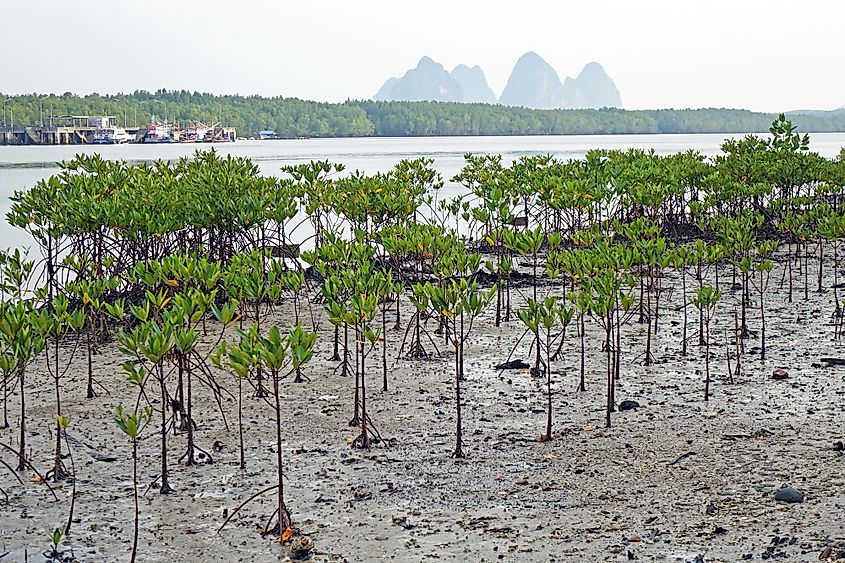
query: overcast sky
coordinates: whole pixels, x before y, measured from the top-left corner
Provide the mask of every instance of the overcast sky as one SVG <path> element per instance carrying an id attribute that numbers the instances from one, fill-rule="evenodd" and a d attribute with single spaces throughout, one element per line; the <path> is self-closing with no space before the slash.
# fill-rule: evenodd
<path id="1" fill-rule="evenodd" d="M 400 76 L 426 54 L 450 69 L 460 63 L 481 65 L 495 94 L 500 94 L 517 58 L 529 49 L 538 52 L 564 77 L 576 75 L 590 60 L 600 62 L 617 84 L 626 108 L 738 107 L 766 111 L 806 108 L 831 109 L 845 105 L 845 46 L 842 39 L 845 2 L 830 0 L 711 0 L 707 1 L 651 0 L 512 1 L 452 0 L 403 1 L 399 0 L 290 0 L 0 0 L 0 91 L 8 93 L 39 92 L 111 93 L 163 88 L 228 93 L 278 95 L 330 101 L 370 98 L 389 76 Z"/>

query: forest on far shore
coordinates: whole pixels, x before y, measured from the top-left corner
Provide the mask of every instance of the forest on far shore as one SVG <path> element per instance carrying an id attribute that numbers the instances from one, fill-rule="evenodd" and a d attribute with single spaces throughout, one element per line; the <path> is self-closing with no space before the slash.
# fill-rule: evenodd
<path id="1" fill-rule="evenodd" d="M 50 116 L 75 115 L 115 115 L 120 125 L 131 127 L 149 123 L 153 116 L 163 120 L 216 122 L 236 128 L 240 136 L 256 136 L 259 131 L 272 130 L 281 138 L 318 137 L 511 135 L 725 133 L 766 133 L 775 115 L 738 109 L 688 109 L 626 110 L 613 108 L 542 110 L 497 105 L 433 102 L 348 101 L 341 103 L 312 102 L 294 98 L 226 95 L 179 91 L 158 90 L 154 93 L 139 91 L 129 94 L 103 95 L 50 94 L 0 95 L 5 101 L 3 122 L 33 125 L 49 122 Z M 812 132 L 845 132 L 845 108 L 833 111 L 792 112 L 789 117 L 800 130 Z"/>

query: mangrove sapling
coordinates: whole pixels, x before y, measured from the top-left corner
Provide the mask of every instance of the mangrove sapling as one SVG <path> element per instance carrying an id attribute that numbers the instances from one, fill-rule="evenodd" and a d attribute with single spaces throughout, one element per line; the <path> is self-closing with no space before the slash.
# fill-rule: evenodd
<path id="1" fill-rule="evenodd" d="M 312 359 L 314 347 L 316 340 L 316 333 L 307 331 L 302 327 L 301 323 L 297 323 L 289 332 L 287 336 L 289 344 L 289 349 L 291 356 L 292 369 L 297 378 L 302 379 L 302 367 Z M 295 378 L 294 382 L 298 381 Z"/>
<path id="2" fill-rule="evenodd" d="M 370 294 L 352 296 L 351 311 L 352 316 L 356 321 L 355 325 L 356 343 L 356 367 L 360 359 L 360 367 L 358 371 L 360 411 L 360 422 L 361 434 L 353 440 L 352 446 L 367 449 L 373 441 L 380 441 L 379 434 L 375 428 L 367 411 L 366 378 L 365 360 L 368 354 L 365 347 L 369 342 L 371 351 L 380 338 L 378 329 L 374 329 L 370 324 L 374 317 L 377 306 L 377 294 Z"/>
<path id="3" fill-rule="evenodd" d="M 585 342 L 586 336 L 585 317 L 589 314 L 592 309 L 592 297 L 590 292 L 584 289 L 579 289 L 578 291 L 570 292 L 568 298 L 573 304 L 578 313 L 578 318 L 579 328 L 578 332 L 580 343 L 580 362 L 578 391 L 582 392 L 586 391 L 585 378 Z"/>
<path id="4" fill-rule="evenodd" d="M 283 376 L 281 372 L 288 362 L 286 357 L 290 343 L 289 338 L 283 338 L 281 332 L 277 326 L 271 326 L 266 337 L 262 336 L 259 339 L 258 350 L 262 365 L 267 368 L 273 385 L 272 405 L 274 409 L 277 471 L 277 503 L 276 513 L 278 517 L 277 529 L 280 542 L 284 531 L 292 527 L 292 519 L 284 500 L 284 482 L 282 440 L 281 399 L 280 380 Z M 268 524 L 265 533 L 271 530 Z"/>
<path id="5" fill-rule="evenodd" d="M 56 405 L 56 440 L 54 454 L 54 467 L 47 473 L 47 477 L 59 481 L 64 479 L 67 475 L 67 470 L 62 461 L 62 447 L 63 425 L 67 425 L 67 419 L 63 416 L 60 383 L 63 376 L 69 371 L 71 363 L 76 350 L 76 345 L 63 370 L 60 368 L 59 353 L 59 339 L 70 330 L 79 331 L 84 325 L 84 313 L 78 309 L 70 311 L 68 299 L 63 295 L 59 294 L 53 300 L 53 310 L 43 309 L 40 314 L 34 317 L 39 326 L 39 331 L 46 336 L 50 336 L 54 339 L 55 349 L 52 363 L 49 353 L 49 346 L 44 346 L 46 368 L 53 381 Z"/>
<path id="6" fill-rule="evenodd" d="M 150 421 L 152 416 L 152 407 L 146 407 L 139 413 L 129 414 L 125 412 L 123 405 L 119 404 L 116 408 L 115 421 L 119 429 L 128 436 L 132 444 L 132 460 L 133 468 L 132 472 L 134 509 L 133 536 L 130 559 L 130 563 L 134 563 L 136 560 L 138 543 L 139 525 L 138 467 L 138 440 L 141 433 Z"/>
<path id="7" fill-rule="evenodd" d="M 29 301 L 4 302 L 0 311 L 0 331 L 4 345 L 11 353 L 11 359 L 4 367 L 11 370 L 12 381 L 16 379 L 19 386 L 20 415 L 19 432 L 18 471 L 23 471 L 28 465 L 26 457 L 26 393 L 25 376 L 28 365 L 39 355 L 46 345 L 46 338 L 38 328 L 40 324 L 37 320 L 40 314 L 31 309 L 32 305 Z M 7 380 L 3 385 L 9 385 Z"/>
<path id="8" fill-rule="evenodd" d="M 211 357 L 212 364 L 220 368 L 228 368 L 235 374 L 238 384 L 238 427 L 239 449 L 239 466 L 242 470 L 246 468 L 245 458 L 243 412 L 243 380 L 249 380 L 250 374 L 256 370 L 260 362 L 258 325 L 253 324 L 248 331 L 238 328 L 239 341 L 237 346 L 229 344 L 225 340 L 221 342 Z"/>
<path id="9" fill-rule="evenodd" d="M 270 520 L 276 515 L 278 519 L 276 526 L 267 525 L 263 533 L 278 532 L 280 543 L 290 536 L 288 530 L 292 529 L 293 522 L 284 497 L 284 474 L 282 440 L 281 379 L 287 377 L 313 357 L 313 345 L 316 338 L 316 334 L 307 332 L 299 324 L 284 336 L 277 326 L 270 327 L 266 336 L 259 335 L 256 347 L 260 363 L 267 370 L 273 386 L 272 398 L 264 399 L 274 408 L 277 475 L 277 484 L 261 492 L 277 489 L 277 506 Z M 244 359 L 236 354 L 232 359 L 239 364 Z M 230 517 L 241 508 L 243 503 Z M 252 360 L 246 358 L 247 363 Z"/>
<path id="10" fill-rule="evenodd" d="M 544 332 L 544 346 L 546 351 L 547 399 L 547 409 L 546 432 L 540 436 L 540 442 L 552 441 L 552 393 L 551 389 L 552 381 L 552 357 L 551 352 L 553 337 L 552 333 L 556 326 L 560 328 L 559 338 L 564 339 L 566 326 L 572 321 L 574 309 L 566 306 L 553 296 L 549 296 L 539 303 L 532 299 L 528 301 L 527 308 L 517 312 L 518 316 L 527 327 L 536 333 L 542 328 Z"/>
<path id="11" fill-rule="evenodd" d="M 770 275 L 773 267 L 773 263 L 768 257 L 777 249 L 777 241 L 767 241 L 759 244 L 756 250 L 756 258 L 754 264 L 754 270 L 757 275 L 752 283 L 758 291 L 759 297 L 759 304 L 761 320 L 761 360 L 766 360 L 766 319 L 764 302 L 765 294 L 768 289 Z"/>
<path id="12" fill-rule="evenodd" d="M 447 318 L 451 325 L 452 342 L 455 352 L 456 439 L 456 446 L 452 457 L 464 458 L 462 435 L 461 387 L 461 381 L 464 370 L 464 359 L 463 355 L 464 343 L 472 330 L 475 319 L 480 315 L 492 301 L 497 292 L 495 285 L 488 290 L 481 290 L 476 282 L 470 283 L 466 278 L 458 280 L 451 279 L 438 286 L 426 281 L 424 290 L 433 309 Z"/>
<path id="13" fill-rule="evenodd" d="M 640 275 L 641 285 L 643 277 L 645 277 L 646 314 L 644 319 L 647 323 L 646 334 L 646 343 L 644 355 L 644 366 L 650 366 L 654 360 L 652 352 L 652 341 L 658 330 L 659 306 L 659 301 L 662 290 L 660 283 L 661 270 L 669 265 L 670 256 L 667 249 L 666 239 L 662 237 L 648 238 L 643 238 L 648 231 L 641 231 L 634 245 L 634 254 L 639 260 L 641 266 L 645 271 L 645 276 Z M 654 307 L 652 307 L 652 295 L 654 295 Z M 642 302 L 639 307 L 642 311 Z"/>
<path id="14" fill-rule="evenodd" d="M 818 228 L 819 234 L 830 241 L 832 247 L 833 261 L 832 267 L 834 279 L 832 284 L 834 300 L 834 310 L 832 314 L 836 328 L 835 337 L 838 339 L 843 316 L 843 311 L 839 299 L 838 288 L 838 264 L 839 260 L 838 255 L 838 242 L 845 231 L 845 215 L 841 215 L 836 213 L 829 213 L 819 221 Z"/>
<path id="15" fill-rule="evenodd" d="M 677 246 L 671 256 L 671 261 L 674 268 L 680 271 L 681 277 L 682 328 L 681 341 L 681 355 L 686 357 L 688 345 L 688 320 L 687 275 L 687 268 L 693 265 L 693 253 L 688 246 Z"/>
<path id="16" fill-rule="evenodd" d="M 108 290 L 116 288 L 118 283 L 118 279 L 98 279 L 90 281 L 82 279 L 68 285 L 70 290 L 81 304 L 85 321 L 84 325 L 85 329 L 87 360 L 87 375 L 86 398 L 90 399 L 97 396 L 94 387 L 96 381 L 93 375 L 93 356 L 98 353 L 98 346 L 103 337 L 102 330 L 102 318 L 105 302 L 105 295 Z"/>
<path id="17" fill-rule="evenodd" d="M 710 324 L 717 305 L 722 296 L 721 292 L 716 290 L 713 286 L 706 285 L 698 289 L 692 300 L 693 305 L 701 311 L 703 316 L 705 329 L 705 375 L 704 400 L 709 402 L 710 390 Z"/>
<path id="18" fill-rule="evenodd" d="M 764 295 L 767 290 L 769 278 L 772 267 L 772 261 L 768 260 L 764 260 L 755 264 L 755 269 L 759 274 L 759 280 L 758 289 L 760 302 L 761 328 L 761 351 L 760 356 L 761 360 L 766 360 L 766 322 L 764 302 Z"/>
<path id="19" fill-rule="evenodd" d="M 195 351 L 198 343 L 198 335 L 195 329 L 179 325 L 174 330 L 173 347 L 176 358 L 178 374 L 181 380 L 184 371 L 187 383 L 185 400 L 174 411 L 184 409 L 184 416 L 181 428 L 187 432 L 187 442 L 186 465 L 190 466 L 196 464 L 195 457 L 194 432 L 196 425 L 192 413 L 192 379 L 192 372 L 190 358 Z"/>
<path id="20" fill-rule="evenodd" d="M 46 558 L 48 562 L 61 562 L 64 560 L 63 551 L 58 550 L 64 535 L 64 530 L 60 527 L 56 527 L 53 531 L 47 530 L 51 544 L 51 548 L 48 550 L 43 552 L 42 555 Z"/>
<path id="21" fill-rule="evenodd" d="M 505 246 L 509 249 L 517 252 L 522 256 L 531 256 L 532 276 L 532 298 L 536 303 L 537 299 L 538 267 L 539 259 L 539 254 L 546 236 L 539 225 L 538 227 L 532 230 L 527 230 L 521 233 L 514 233 L 507 229 L 503 230 L 502 234 Z M 535 368 L 539 370 L 542 362 L 541 357 L 541 346 L 540 337 L 538 331 L 534 329 L 534 342 L 531 344 L 536 344 Z"/>
<path id="22" fill-rule="evenodd" d="M 173 326 L 168 323 L 160 324 L 154 320 L 150 320 L 150 301 L 146 301 L 143 306 L 131 306 L 134 315 L 142 323 L 131 331 L 118 331 L 117 338 L 121 351 L 127 354 L 134 355 L 140 364 L 146 361 L 150 364 L 147 370 L 142 364 L 136 368 L 130 364 L 123 364 L 126 370 L 136 369 L 153 374 L 159 386 L 159 398 L 161 446 L 161 485 L 159 490 L 162 495 L 174 492 L 169 483 L 167 445 L 169 396 L 166 389 L 164 362 L 173 349 L 174 341 Z M 145 395 L 146 377 L 140 384 L 140 394 Z"/>
<path id="23" fill-rule="evenodd" d="M 614 354 L 614 330 L 618 330 L 616 322 L 617 317 L 616 312 L 617 304 L 622 287 L 622 281 L 619 275 L 610 266 L 606 266 L 604 271 L 587 280 L 587 285 L 592 293 L 591 303 L 592 307 L 591 313 L 605 330 L 605 336 L 604 347 L 606 355 L 606 390 L 607 394 L 605 427 L 611 428 L 611 413 L 615 410 L 614 391 L 614 381 L 616 365 L 616 358 Z M 625 295 L 622 299 L 628 311 L 633 301 L 629 295 Z"/>
<path id="24" fill-rule="evenodd" d="M 266 262 L 272 258 L 269 250 L 261 252 L 254 250 L 248 253 L 235 255 L 223 275 L 224 283 L 228 295 L 236 297 L 241 307 L 241 313 L 244 318 L 251 318 L 252 322 L 261 325 L 261 304 L 267 300 L 270 284 L 267 278 Z M 257 384 L 256 397 L 263 398 L 267 396 L 267 391 L 264 386 L 264 378 L 260 365 L 256 372 L 256 380 Z"/>
<path id="25" fill-rule="evenodd" d="M 191 288 L 174 295 L 171 308 L 165 314 L 166 322 L 174 328 L 174 341 L 173 354 L 176 360 L 179 383 L 178 399 L 174 403 L 174 415 L 179 414 L 182 419 L 181 429 L 187 432 L 187 453 L 180 459 L 187 458 L 187 465 L 193 465 L 195 461 L 195 450 L 200 451 L 200 458 L 209 463 L 214 462 L 210 453 L 198 447 L 194 439 L 194 432 L 197 427 L 193 414 L 193 382 L 195 377 L 199 377 L 202 383 L 202 375 L 205 375 L 205 382 L 212 390 L 220 403 L 214 380 L 206 365 L 206 359 L 197 349 L 199 340 L 198 325 L 204 320 L 208 311 L 212 309 L 213 302 L 216 296 L 216 289 L 207 293 L 202 290 Z M 235 304 L 231 302 L 223 306 L 223 310 L 214 307 L 214 314 L 224 321 L 220 334 L 221 340 L 227 325 L 235 321 L 234 314 Z M 182 387 L 183 374 L 186 382 L 186 392 L 183 396 Z M 226 318 L 222 318 L 225 311 Z"/>

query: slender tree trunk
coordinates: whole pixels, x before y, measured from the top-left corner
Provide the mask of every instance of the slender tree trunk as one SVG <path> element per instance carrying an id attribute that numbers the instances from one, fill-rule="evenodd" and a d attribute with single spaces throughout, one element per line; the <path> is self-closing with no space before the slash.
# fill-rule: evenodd
<path id="1" fill-rule="evenodd" d="M 788 277 L 788 303 L 792 304 L 793 300 L 793 267 L 792 248 L 792 244 L 788 242 L 787 251 Z"/>
<path id="2" fill-rule="evenodd" d="M 764 295 L 765 291 L 764 280 L 764 272 L 760 271 L 760 303 L 761 325 L 761 360 L 766 360 L 766 325 L 764 303 Z"/>
<path id="3" fill-rule="evenodd" d="M 386 304 L 382 309 L 382 356 L 383 378 L 383 392 L 388 392 L 388 379 L 387 356 L 387 342 L 386 338 L 387 333 L 386 324 Z"/>
<path id="4" fill-rule="evenodd" d="M 456 447 L 453 455 L 456 458 L 463 458 L 464 454 L 462 448 L 462 424 L 461 401 L 461 360 L 459 350 L 459 344 L 457 340 L 455 342 L 455 383 L 456 405 Z"/>
<path id="5" fill-rule="evenodd" d="M 704 400 L 709 402 L 710 371 L 709 373 L 709 349 L 710 345 L 709 343 L 710 339 L 709 334 L 709 320 L 710 322 L 709 315 L 705 322 L 707 331 L 705 347 L 705 393 Z"/>
<path id="6" fill-rule="evenodd" d="M 606 419 L 606 427 L 611 428 L 611 413 L 613 409 L 613 382 L 612 365 L 611 342 L 611 316 L 609 313 L 606 319 L 607 324 L 606 329 L 606 340 L 605 340 L 607 360 L 607 380 L 606 384 L 607 390 Z"/>
<path id="7" fill-rule="evenodd" d="M 363 341 L 364 338 L 362 333 L 359 333 L 360 344 L 361 366 L 360 380 L 361 386 L 360 392 L 361 406 L 361 415 L 362 437 L 361 447 L 366 448 L 370 448 L 370 440 L 368 432 L 368 428 L 369 422 L 366 407 L 365 369 L 365 349 Z"/>
<path id="8" fill-rule="evenodd" d="M 132 455 L 133 463 L 133 488 L 134 510 L 134 519 L 133 538 L 131 552 L 130 563 L 135 563 L 136 559 L 139 530 L 139 511 L 138 480 L 137 470 L 138 464 L 138 456 L 137 439 L 132 438 L 133 451 Z"/>
<path id="9" fill-rule="evenodd" d="M 646 297 L 647 301 L 648 321 L 646 329 L 647 337 L 644 366 L 650 366 L 652 362 L 651 346 L 652 342 L 651 321 L 651 281 L 650 268 L 649 271 L 649 286 Z M 655 324 L 656 326 L 656 319 Z"/>
<path id="10" fill-rule="evenodd" d="M 238 376 L 238 421 L 239 429 L 238 427 L 239 435 L 239 466 L 241 470 L 245 469 L 245 456 L 244 439 L 243 416 L 243 381 L 241 376 Z"/>
<path id="11" fill-rule="evenodd" d="M 56 442 L 54 456 L 54 462 L 53 475 L 54 481 L 59 481 L 65 476 L 62 468 L 61 453 L 61 445 L 62 427 L 61 423 L 62 411 L 60 392 L 59 376 L 57 371 L 54 377 L 56 400 Z"/>
<path id="12" fill-rule="evenodd" d="M 819 241 L 819 256 L 818 279 L 818 285 L 817 290 L 820 294 L 822 291 L 823 265 L 823 241 L 821 238 Z"/>
<path id="13" fill-rule="evenodd" d="M 334 329 L 333 346 L 333 353 L 330 361 L 340 361 L 339 348 L 339 325 L 335 325 Z"/>
<path id="14" fill-rule="evenodd" d="M 96 396 L 93 388 L 93 374 L 92 353 L 91 332 L 94 326 L 93 321 L 86 332 L 87 352 L 87 387 L 86 398 L 93 398 Z"/>
<path id="15" fill-rule="evenodd" d="M 194 453 L 194 424 L 192 416 L 192 375 L 190 366 L 188 364 L 187 369 L 187 401 L 185 406 L 187 415 L 187 441 L 188 445 L 187 460 L 186 464 L 190 466 L 196 464 Z M 180 354 L 180 361 L 185 365 L 185 357 Z"/>
<path id="16" fill-rule="evenodd" d="M 545 437 L 547 441 L 552 441 L 552 400 L 551 381 L 552 375 L 550 349 L 551 345 L 550 336 L 550 332 L 548 329 L 546 334 L 547 378 L 547 411 L 546 432 Z"/>
<path id="17" fill-rule="evenodd" d="M 25 392 L 24 371 L 21 371 L 19 375 L 20 401 L 20 421 L 19 444 L 19 463 L 17 469 L 18 471 L 22 471 L 26 469 L 26 459 L 25 455 L 26 439 L 26 421 L 25 398 Z"/>
<path id="18" fill-rule="evenodd" d="M 578 390 L 582 392 L 586 391 L 585 384 L 585 330 L 584 313 L 581 313 L 580 318 L 580 346 L 581 344 L 580 353 L 580 380 Z"/>
<path id="19" fill-rule="evenodd" d="M 281 542 L 282 535 L 291 524 L 290 514 L 285 504 L 284 497 L 284 483 L 282 439 L 281 418 L 281 408 L 278 370 L 274 369 L 272 373 L 275 401 L 275 414 L 276 454 L 277 468 L 278 490 L 278 503 L 279 541 Z"/>
<path id="20" fill-rule="evenodd" d="M 168 466 L 167 459 L 167 394 L 164 379 L 163 363 L 159 362 L 158 369 L 158 377 L 160 389 L 161 407 L 161 479 L 160 494 L 171 494 L 173 491 L 169 484 Z"/>
<path id="21" fill-rule="evenodd" d="M 685 357 L 687 354 L 687 339 L 688 341 L 687 333 L 688 319 L 687 304 L 687 297 L 686 280 L 685 269 L 682 265 L 681 269 L 682 283 L 682 307 L 683 315 L 682 338 L 682 348 L 681 355 Z"/>

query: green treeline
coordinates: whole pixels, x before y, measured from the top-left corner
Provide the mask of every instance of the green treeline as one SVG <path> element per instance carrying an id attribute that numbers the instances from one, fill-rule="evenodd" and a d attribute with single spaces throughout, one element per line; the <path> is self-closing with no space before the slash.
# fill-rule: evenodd
<path id="1" fill-rule="evenodd" d="M 49 123 L 50 115 L 116 115 L 120 124 L 128 127 L 147 124 L 153 115 L 170 120 L 217 122 L 236 128 L 241 136 L 252 136 L 263 130 L 274 130 L 283 138 L 310 137 L 511 135 L 698 133 L 744 133 L 767 132 L 775 115 L 734 109 L 656 110 L 587 109 L 575 110 L 536 110 L 495 105 L 431 102 L 397 102 L 349 101 L 342 103 L 319 103 L 292 98 L 226 95 L 160 90 L 154 93 L 139 91 L 129 94 L 80 96 L 73 94 L 0 96 L 5 101 L 3 121 L 25 124 Z M 789 117 L 801 130 L 815 132 L 845 132 L 845 109 L 829 112 L 792 113 Z"/>

